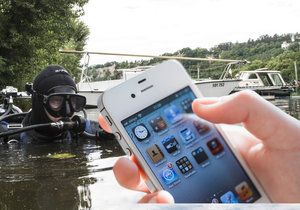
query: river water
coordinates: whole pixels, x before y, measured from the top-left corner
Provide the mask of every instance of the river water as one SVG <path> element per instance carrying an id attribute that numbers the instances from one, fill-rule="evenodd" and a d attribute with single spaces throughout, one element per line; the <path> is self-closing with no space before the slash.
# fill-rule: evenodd
<path id="1" fill-rule="evenodd" d="M 95 209 L 102 208 L 106 205 L 115 205 L 121 202 L 128 203 L 136 202 L 140 194 L 119 187 L 113 177 L 111 167 L 116 157 L 124 155 L 116 141 L 102 140 L 95 141 L 93 140 L 80 139 L 69 144 L 61 144 L 55 143 L 39 145 L 21 145 L 17 144 L 7 145 L 0 145 L 0 209 L 59 209 L 63 210 L 68 209 Z M 272 100 L 271 102 L 295 118 L 300 119 L 300 96 Z M 89 117 L 96 119 L 98 114 L 97 109 L 88 110 Z M 55 158 L 57 154 L 61 154 L 63 158 Z"/>

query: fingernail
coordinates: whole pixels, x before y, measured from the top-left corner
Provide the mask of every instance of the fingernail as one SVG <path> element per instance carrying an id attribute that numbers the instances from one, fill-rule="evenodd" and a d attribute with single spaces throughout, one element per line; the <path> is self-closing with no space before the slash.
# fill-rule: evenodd
<path id="1" fill-rule="evenodd" d="M 213 104 L 219 102 L 219 98 L 215 97 L 207 97 L 205 98 L 201 98 L 195 99 L 195 102 L 200 104 L 203 105 L 208 105 Z"/>

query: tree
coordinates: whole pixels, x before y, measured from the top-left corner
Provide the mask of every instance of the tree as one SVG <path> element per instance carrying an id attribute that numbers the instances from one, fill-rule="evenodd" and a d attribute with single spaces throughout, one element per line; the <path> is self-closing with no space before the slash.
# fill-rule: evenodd
<path id="1" fill-rule="evenodd" d="M 69 70 L 74 76 L 79 76 L 81 55 L 66 55 L 59 53 L 59 49 L 68 48 L 79 50 L 83 50 L 89 32 L 87 27 L 78 18 L 83 15 L 83 6 L 89 0 L 58 0 L 54 1 L 48 0 L 3 0 L 0 4 L 0 68 L 0 88 L 6 85 L 14 85 L 22 88 L 26 82 L 31 81 L 37 73 L 47 65 L 56 63 L 63 66 Z"/>
<path id="2" fill-rule="evenodd" d="M 294 61 L 300 62 L 300 52 L 286 51 L 286 52 L 275 57 L 268 62 L 267 66 L 268 68 L 277 70 L 281 71 L 283 77 L 285 81 L 291 82 L 291 81 L 295 80 L 295 76 Z"/>
<path id="3" fill-rule="evenodd" d="M 209 57 L 242 60 L 246 59 L 251 62 L 245 65 L 235 66 L 232 70 L 233 76 L 241 71 L 249 70 L 253 70 L 265 67 L 281 71 L 284 78 L 287 82 L 294 80 L 294 61 L 297 61 L 298 65 L 300 62 L 300 48 L 297 42 L 290 45 L 289 49 L 285 50 L 281 48 L 281 45 L 284 41 L 289 42 L 291 39 L 291 34 L 275 35 L 274 36 L 264 35 L 256 40 L 250 39 L 246 42 L 242 43 L 233 43 L 229 42 L 220 44 L 210 49 L 197 48 L 193 49 L 187 47 L 172 53 L 165 53 L 162 55 L 169 56 L 198 57 L 205 58 Z M 187 71 L 193 78 L 197 78 L 199 73 L 200 78 L 207 78 L 218 79 L 224 69 L 226 64 L 216 62 L 200 61 L 182 60 L 181 62 L 187 70 Z M 131 68 L 142 65 L 154 65 L 164 60 L 160 58 L 154 58 L 148 61 L 142 60 L 134 62 L 129 62 L 127 61 L 119 63 L 115 62 L 114 64 L 118 70 L 118 68 Z M 102 64 L 101 66 L 111 66 L 112 63 Z M 295 33 L 295 37 L 299 36 Z"/>

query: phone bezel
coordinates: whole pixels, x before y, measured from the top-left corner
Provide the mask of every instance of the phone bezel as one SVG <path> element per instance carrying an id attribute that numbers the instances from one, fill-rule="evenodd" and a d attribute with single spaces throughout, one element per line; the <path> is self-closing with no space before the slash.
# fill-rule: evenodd
<path id="1" fill-rule="evenodd" d="M 152 104 L 168 96 L 185 87 L 189 86 L 193 92 L 197 97 L 203 97 L 199 89 L 195 86 L 183 67 L 179 62 L 172 60 L 162 63 L 111 89 L 104 92 L 100 101 L 101 105 L 104 109 L 113 122 L 112 129 L 120 133 L 121 137 L 120 141 L 123 148 L 125 151 L 124 145 L 127 145 L 136 157 L 140 165 L 146 173 L 149 179 L 145 181 L 148 183 L 151 191 L 159 190 L 163 189 L 160 183 L 148 165 L 136 146 L 132 141 L 130 137 L 121 123 L 121 121 L 142 110 Z M 256 203 L 265 203 L 270 202 L 270 200 L 257 180 L 250 170 L 238 151 L 233 146 L 224 132 L 220 125 L 216 125 L 217 129 L 224 138 L 229 147 L 238 160 L 241 165 L 261 195 L 261 198 L 256 201 Z M 142 92 L 141 90 L 151 86 L 152 86 L 149 90 Z M 122 102 L 122 104 L 117 104 L 115 98 Z M 137 96 L 134 98 L 130 97 L 133 92 Z M 166 81 L 172 76 L 171 82 Z M 138 82 L 144 80 L 143 84 Z"/>

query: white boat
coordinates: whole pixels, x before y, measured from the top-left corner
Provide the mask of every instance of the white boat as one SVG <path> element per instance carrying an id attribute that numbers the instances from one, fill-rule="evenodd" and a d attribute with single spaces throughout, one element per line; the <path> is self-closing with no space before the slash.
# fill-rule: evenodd
<path id="1" fill-rule="evenodd" d="M 218 97 L 228 95 L 236 88 L 241 80 L 239 79 L 220 79 L 218 80 L 199 80 L 201 81 L 195 80 L 194 82 L 196 85 L 200 90 L 204 97 Z"/>
<path id="2" fill-rule="evenodd" d="M 234 90 L 233 92 L 236 92 L 241 90 L 248 89 L 252 90 L 263 96 L 267 95 L 280 96 L 289 96 L 293 90 L 293 88 L 286 83 L 283 79 L 281 74 L 280 71 L 272 70 L 270 70 L 266 68 L 261 68 L 263 69 L 259 69 L 251 71 L 244 71 L 239 73 L 238 78 L 241 79 L 241 80 L 238 85 Z"/>
<path id="3" fill-rule="evenodd" d="M 87 99 L 87 107 L 93 107 L 97 106 L 98 99 L 101 94 L 107 89 L 117 85 L 126 80 L 139 74 L 152 66 L 141 66 L 136 68 L 128 69 L 123 69 L 117 70 L 122 72 L 122 78 L 114 80 L 96 81 L 91 82 L 86 79 L 82 79 L 77 85 L 78 91 L 79 89 L 79 94 L 84 95 Z M 240 79 L 226 79 L 212 80 L 194 80 L 195 83 L 205 97 L 218 97 L 230 94 L 238 84 L 240 81 Z"/>
<path id="4" fill-rule="evenodd" d="M 78 93 L 86 97 L 87 101 L 86 107 L 93 107 L 97 106 L 98 99 L 101 94 L 107 89 L 111 88 L 135 76 L 141 73 L 145 70 L 151 67 L 147 66 L 140 66 L 142 67 L 138 67 L 130 69 L 118 69 L 120 70 L 117 70 L 122 72 L 122 78 L 120 79 L 109 80 L 97 81 L 89 81 L 89 78 L 87 77 L 82 76 L 81 82 L 77 83 L 77 85 Z"/>

